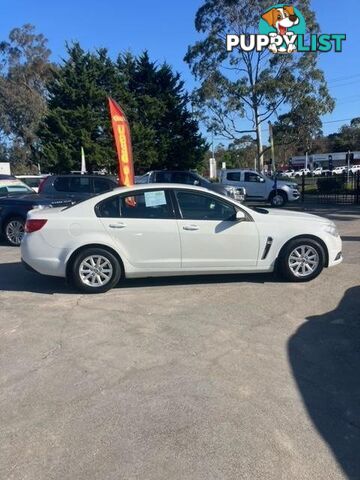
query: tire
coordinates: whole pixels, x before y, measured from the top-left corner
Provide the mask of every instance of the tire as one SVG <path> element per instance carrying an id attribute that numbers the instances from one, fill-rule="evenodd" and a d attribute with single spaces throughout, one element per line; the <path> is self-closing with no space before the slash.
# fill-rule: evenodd
<path id="1" fill-rule="evenodd" d="M 305 237 L 292 240 L 283 249 L 279 257 L 279 273 L 286 279 L 292 282 L 306 282 L 315 279 L 323 270 L 325 262 L 325 254 L 324 249 L 320 243 L 313 239 Z"/>
<path id="2" fill-rule="evenodd" d="M 279 208 L 284 207 L 288 200 L 287 195 L 286 193 L 280 190 L 275 191 L 270 194 L 269 200 L 271 204 L 272 207 L 276 207 Z"/>
<path id="3" fill-rule="evenodd" d="M 75 287 L 79 290 L 85 293 L 103 293 L 111 289 L 117 285 L 122 275 L 122 268 L 118 259 L 109 250 L 94 247 L 83 250 L 76 256 L 69 270 L 69 277 Z"/>
<path id="4" fill-rule="evenodd" d="M 3 232 L 6 240 L 9 245 L 16 247 L 20 246 L 23 236 L 25 232 L 25 219 L 21 217 L 12 217 L 7 219 L 3 228 Z"/>

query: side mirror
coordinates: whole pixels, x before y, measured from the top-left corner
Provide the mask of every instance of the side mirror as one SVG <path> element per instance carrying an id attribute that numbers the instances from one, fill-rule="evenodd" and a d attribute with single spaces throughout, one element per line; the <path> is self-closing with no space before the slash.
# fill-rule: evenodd
<path id="1" fill-rule="evenodd" d="M 195 186 L 201 185 L 200 184 L 199 180 L 195 179 L 197 180 L 194 180 L 193 185 L 194 183 L 194 187 Z"/>
<path id="2" fill-rule="evenodd" d="M 244 221 L 246 220 L 246 216 L 244 212 L 240 210 L 236 212 L 236 221 L 240 221 L 238 222 Z"/>
<path id="3" fill-rule="evenodd" d="M 265 179 L 261 177 L 260 177 L 259 181 L 261 182 L 259 183 L 264 183 L 265 181 Z"/>

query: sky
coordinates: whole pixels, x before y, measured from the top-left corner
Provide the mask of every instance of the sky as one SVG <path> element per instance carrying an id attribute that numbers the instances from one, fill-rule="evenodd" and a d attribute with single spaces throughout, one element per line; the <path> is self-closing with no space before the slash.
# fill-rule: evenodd
<path id="1" fill-rule="evenodd" d="M 130 49 L 135 54 L 147 49 L 152 59 L 161 62 L 166 61 L 181 74 L 189 91 L 194 88 L 194 81 L 188 66 L 183 60 L 187 47 L 199 38 L 194 26 L 195 13 L 201 4 L 202 0 L 132 0 L 62 0 L 58 1 L 44 0 L 0 0 L 0 40 L 4 40 L 12 28 L 28 23 L 33 24 L 38 32 L 43 34 L 48 38 L 53 60 L 59 62 L 65 55 L 65 41 L 79 41 L 83 48 L 90 50 L 97 47 L 106 47 L 114 58 L 120 52 Z M 323 129 L 325 134 L 337 131 L 341 125 L 349 123 L 349 119 L 360 116 L 360 57 L 359 53 L 360 33 L 359 28 L 360 4 L 359 0 L 347 0 L 345 9 L 332 0 L 312 0 L 312 7 L 316 12 L 322 33 L 347 33 L 347 39 L 342 53 L 327 53 L 321 55 L 319 65 L 324 71 L 329 84 L 330 91 L 337 101 L 335 112 L 323 117 Z"/>

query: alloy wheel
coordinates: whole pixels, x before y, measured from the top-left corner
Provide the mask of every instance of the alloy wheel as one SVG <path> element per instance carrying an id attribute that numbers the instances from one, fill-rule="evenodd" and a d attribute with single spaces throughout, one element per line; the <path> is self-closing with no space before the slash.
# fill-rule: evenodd
<path id="1" fill-rule="evenodd" d="M 7 239 L 12 245 L 19 246 L 24 235 L 24 223 L 20 220 L 10 220 L 6 226 L 5 231 L 6 237 Z"/>
<path id="2" fill-rule="evenodd" d="M 319 255 L 315 248 L 309 245 L 300 245 L 293 250 L 289 255 L 288 264 L 290 269 L 294 276 L 304 278 L 313 274 L 317 269 L 319 265 L 320 259 Z"/>
<path id="3" fill-rule="evenodd" d="M 104 256 L 100 255 L 92 255 L 83 259 L 79 267 L 79 275 L 82 282 L 86 285 L 91 287 L 96 288 L 102 287 L 106 285 L 111 281 L 113 274 L 113 267 L 109 259 Z"/>
<path id="4" fill-rule="evenodd" d="M 272 200 L 273 205 L 278 207 L 283 205 L 284 203 L 284 199 L 282 195 L 280 194 L 275 194 Z"/>

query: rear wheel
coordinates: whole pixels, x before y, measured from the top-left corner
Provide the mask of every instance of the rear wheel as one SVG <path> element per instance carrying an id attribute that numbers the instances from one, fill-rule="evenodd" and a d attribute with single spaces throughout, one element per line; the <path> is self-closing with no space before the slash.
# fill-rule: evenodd
<path id="1" fill-rule="evenodd" d="M 23 238 L 25 230 L 25 220 L 20 217 L 14 217 L 7 220 L 4 227 L 4 233 L 7 243 L 12 246 L 20 246 L 22 238 Z"/>
<path id="2" fill-rule="evenodd" d="M 280 255 L 279 261 L 280 273 L 287 279 L 294 282 L 304 282 L 312 280 L 318 276 L 323 269 L 325 261 L 325 253 L 323 247 L 315 240 L 303 237 L 289 242 Z"/>
<path id="3" fill-rule="evenodd" d="M 284 206 L 287 202 L 287 197 L 286 193 L 280 190 L 279 190 L 272 192 L 269 199 L 271 204 L 273 207 L 277 207 L 279 208 Z"/>
<path id="4" fill-rule="evenodd" d="M 71 279 L 76 287 L 80 290 L 86 293 L 104 293 L 117 285 L 121 277 L 122 271 L 119 261 L 112 253 L 105 249 L 99 248 L 89 248 L 80 252 L 75 259 L 72 265 L 71 272 Z"/>

